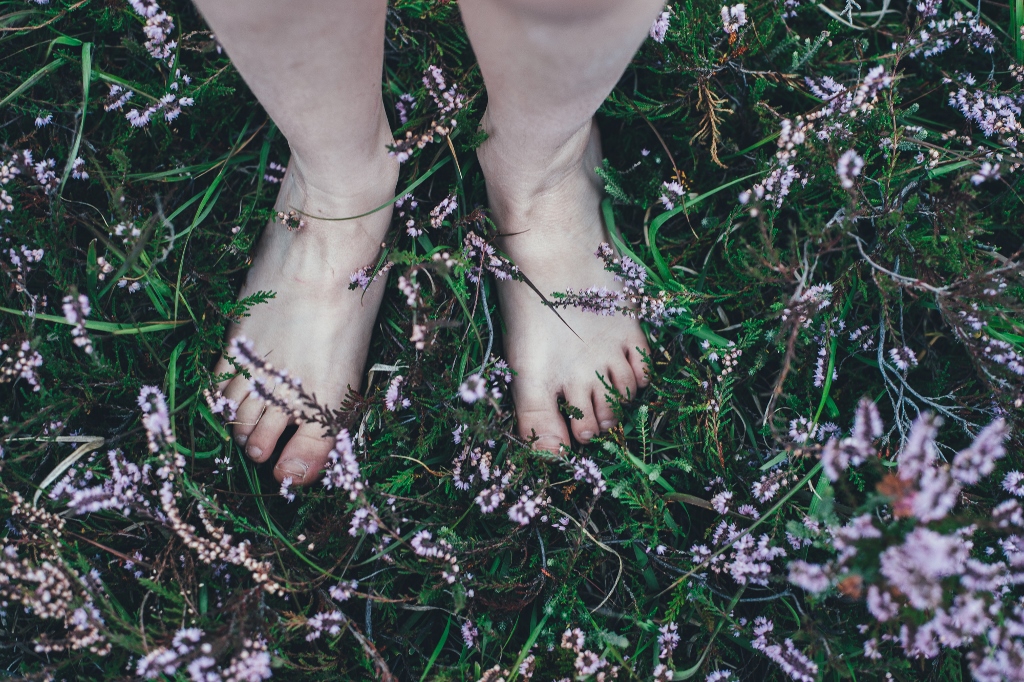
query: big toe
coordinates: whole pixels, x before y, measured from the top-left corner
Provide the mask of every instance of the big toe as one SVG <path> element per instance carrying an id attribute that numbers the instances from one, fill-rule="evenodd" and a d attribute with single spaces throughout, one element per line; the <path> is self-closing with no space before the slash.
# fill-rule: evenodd
<path id="1" fill-rule="evenodd" d="M 519 435 L 527 439 L 537 438 L 532 448 L 558 453 L 569 444 L 569 434 L 564 420 L 559 411 L 555 392 L 535 384 L 524 383 L 514 388 L 514 395 Z"/>
<path id="2" fill-rule="evenodd" d="M 327 436 L 321 425 L 307 422 L 302 424 L 288 441 L 274 470 L 274 475 L 278 482 L 290 477 L 294 485 L 308 485 L 316 479 L 328 460 L 328 456 L 334 444 L 334 440 Z"/>

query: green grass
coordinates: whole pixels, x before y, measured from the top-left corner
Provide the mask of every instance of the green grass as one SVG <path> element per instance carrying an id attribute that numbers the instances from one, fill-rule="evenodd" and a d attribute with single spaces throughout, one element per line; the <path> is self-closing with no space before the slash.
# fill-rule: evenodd
<path id="1" fill-rule="evenodd" d="M 185 458 L 178 505 L 198 527 L 200 507 L 269 566 L 284 595 L 265 594 L 243 568 L 205 563 L 162 523 L 111 511 L 67 517 L 59 538 L 18 517 L 1 532 L 27 562 L 49 560 L 73 577 L 97 570 L 103 587 L 76 581 L 74 606 L 88 598 L 100 609 L 111 653 L 33 651 L 40 633 L 63 638 L 62 622 L 27 613 L 13 598 L 0 612 L 0 656 L 10 674 L 65 679 L 130 678 L 140 657 L 192 624 L 207 633 L 223 663 L 251 636 L 266 637 L 280 679 L 367 679 L 383 664 L 400 680 L 475 680 L 495 664 L 511 670 L 533 652 L 539 680 L 570 676 L 575 655 L 558 646 L 565 628 L 582 627 L 589 647 L 623 669 L 618 679 L 649 679 L 657 661 L 659 625 L 676 621 L 683 641 L 671 661 L 679 679 L 701 679 L 714 669 L 734 669 L 740 679 L 785 679 L 779 667 L 751 647 L 750 620 L 764 614 L 819 666 L 820 679 L 957 679 L 967 665 L 955 649 L 930 660 L 908 661 L 894 647 L 878 662 L 863 657 L 857 625 L 872 622 L 862 602 L 834 591 L 814 600 L 786 581 L 785 561 L 815 555 L 821 548 L 802 549 L 774 562 L 768 586 L 738 584 L 689 557 L 721 520 L 710 504 L 716 476 L 739 504 L 757 505 L 760 520 L 728 519 L 780 546 L 804 517 L 845 516 L 875 494 L 866 477 L 834 485 L 818 473 L 819 442 L 803 447 L 788 435 L 794 418 L 849 429 L 860 397 L 874 399 L 889 426 L 884 446 L 894 452 L 919 409 L 947 414 L 939 442 L 950 452 L 1000 413 L 1019 423 L 1022 379 L 994 360 L 961 312 L 979 317 L 985 334 L 1024 354 L 1024 293 L 1016 264 L 1022 244 L 1020 153 L 982 132 L 947 101 L 958 72 L 975 74 L 978 88 L 1020 99 L 1022 3 L 981 5 L 999 40 L 991 54 L 962 42 L 929 59 L 892 46 L 920 30 L 917 12 L 900 2 L 876 24 L 880 2 L 852 11 L 852 28 L 807 3 L 785 20 L 781 3 L 750 3 L 750 23 L 733 43 L 722 33 L 718 2 L 677 2 L 666 42 L 647 41 L 597 116 L 604 138 L 605 217 L 617 246 L 647 267 L 651 292 L 665 290 L 686 309 L 659 327 L 649 324 L 653 385 L 621 410 L 623 427 L 577 452 L 598 462 L 609 489 L 595 500 L 565 462 L 532 454 L 515 436 L 512 403 L 462 403 L 458 385 L 501 349 L 502 325 L 492 281 L 474 285 L 462 265 L 438 275 L 422 309 L 437 333 L 422 352 L 409 342 L 412 320 L 396 278 L 442 251 L 458 255 L 468 231 L 486 231 L 484 185 L 474 153 L 484 89 L 453 3 L 398 0 L 389 14 L 384 100 L 396 130 L 395 101 L 408 91 L 420 102 L 408 127 L 416 131 L 431 121 L 432 104 L 419 83 L 428 64 L 441 65 L 470 97 L 451 138 L 428 146 L 403 164 L 398 196 L 414 191 L 425 213 L 452 191 L 460 206 L 444 227 L 412 240 L 396 225 L 387 245 L 393 268 L 370 354 L 375 370 L 358 412 L 360 463 L 374 502 L 400 534 L 387 546 L 348 533 L 353 507 L 347 496 L 313 486 L 288 505 L 267 467 L 249 463 L 203 397 L 229 321 L 258 301 L 234 301 L 256 238 L 271 216 L 276 187 L 262 179 L 270 162 L 287 163 L 287 144 L 215 45 L 190 3 L 163 3 L 175 21 L 179 65 L 194 78 L 187 91 L 196 101 L 175 120 L 132 129 L 123 115 L 130 106 L 148 106 L 164 93 L 172 75 L 143 48 L 142 22 L 125 2 L 0 1 L 0 146 L 4 161 L 23 149 L 55 160 L 56 190 L 46 195 L 28 171 L 4 185 L 14 211 L 0 213 L 3 367 L 25 340 L 42 356 L 37 393 L 24 379 L 2 383 L 0 508 L 7 517 L 15 492 L 39 505 L 58 515 L 68 500 L 49 498 L 52 474 L 74 453 L 77 480 L 108 478 L 107 449 L 119 448 L 130 462 L 152 462 L 136 399 L 144 384 L 167 394 L 178 452 Z M 742 204 L 738 196 L 771 173 L 782 118 L 806 117 L 823 107 L 804 79 L 828 76 L 852 88 L 877 64 L 896 77 L 871 109 L 826 141 L 812 135 L 795 162 L 804 175 L 783 203 Z M 468 442 L 518 471 L 503 508 L 487 516 L 451 480 L 453 460 Z M 438 563 L 415 556 L 407 543 L 421 528 L 450 542 L 468 579 L 449 586 Z M 504 511 L 525 483 L 551 496 L 550 521 L 519 528 Z M 70 293 L 88 295 L 91 356 L 75 345 L 60 302 Z M 340 634 L 306 642 L 306 618 L 338 607 L 350 620 Z M 402 367 L 411 408 L 385 411 L 384 394 L 394 366 Z M 855 149 L 866 164 L 851 189 L 841 187 L 835 166 L 845 150 Z M 970 491 L 970 513 L 985 515 L 1002 494 L 996 477 Z M 777 498 L 757 504 L 750 488 L 768 470 L 786 476 Z M 833 286 L 828 307 L 801 310 L 795 295 L 826 282 Z M 1003 154 L 999 181 L 971 183 L 989 149 Z M 24 247 L 46 252 L 21 279 L 7 251 Z M 103 110 L 111 83 L 137 93 L 124 111 Z M 658 200 L 678 169 L 687 192 L 667 211 Z M 341 579 L 359 579 L 358 595 L 335 605 L 327 591 Z M 887 350 L 907 346 L 918 364 L 903 374 L 892 365 Z M 1022 467 L 1017 435 L 997 473 Z M 459 629 L 468 617 L 479 630 L 478 646 L 465 648 Z M 127 245 L 111 230 L 130 220 L 142 233 Z M 711 356 L 742 349 L 733 372 Z M 80 155 L 91 178 L 70 176 Z M 116 284 L 123 276 L 142 287 L 134 294 Z M 53 113 L 53 124 L 36 129 L 39 112 Z M 104 438 L 100 448 L 83 452 L 85 438 Z M 550 526 L 564 514 L 570 520 L 564 533 Z M 966 8 L 950 1 L 939 18 Z M 821 348 L 824 381 L 814 381 Z M 463 445 L 451 437 L 464 424 Z"/>

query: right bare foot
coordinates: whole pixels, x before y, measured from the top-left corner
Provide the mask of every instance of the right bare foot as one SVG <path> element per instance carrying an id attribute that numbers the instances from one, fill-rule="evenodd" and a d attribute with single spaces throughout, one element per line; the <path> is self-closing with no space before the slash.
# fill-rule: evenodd
<path id="1" fill-rule="evenodd" d="M 251 309 L 249 315 L 230 327 L 228 339 L 243 335 L 253 342 L 256 352 L 303 382 L 303 388 L 327 408 L 337 408 L 350 389 L 359 391 L 371 335 L 384 290 L 383 282 L 375 282 L 366 291 L 349 289 L 351 273 L 376 260 L 391 217 L 390 207 L 357 220 L 334 222 L 305 217 L 305 226 L 294 232 L 275 220 L 266 226 L 239 298 L 243 298 L 257 291 L 274 291 L 276 297 Z M 385 153 L 385 145 L 391 142 L 389 130 L 382 135 L 380 162 L 375 169 L 363 166 L 365 182 L 361 187 L 332 187 L 327 181 L 319 185 L 304 175 L 302 164 L 294 155 L 280 189 L 276 209 L 285 213 L 296 209 L 310 215 L 335 218 L 361 214 L 386 202 L 394 195 L 399 165 Z M 271 456 L 291 419 L 253 393 L 246 377 L 239 375 L 219 386 L 226 396 L 239 404 L 233 430 L 234 437 L 253 461 L 264 462 Z M 301 423 L 284 447 L 274 471 L 277 481 L 290 477 L 295 484 L 310 484 L 322 469 L 334 442 L 317 423 Z M 235 372 L 231 364 L 222 356 L 214 371 L 223 374 Z"/>

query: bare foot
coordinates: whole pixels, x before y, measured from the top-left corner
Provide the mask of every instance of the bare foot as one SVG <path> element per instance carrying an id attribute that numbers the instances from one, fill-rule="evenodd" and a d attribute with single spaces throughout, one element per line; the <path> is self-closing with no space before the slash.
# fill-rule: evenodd
<path id="1" fill-rule="evenodd" d="M 504 344 L 509 363 L 518 375 L 511 383 L 521 437 L 539 436 L 534 447 L 556 452 L 570 441 L 566 422 L 558 408 L 559 396 L 583 412 L 583 419 L 571 419 L 571 432 L 581 444 L 614 426 L 617 420 L 600 377 L 627 397 L 648 383 L 641 353 L 649 348 L 637 321 L 620 316 L 606 317 L 574 309 L 561 311 L 566 327 L 524 282 L 498 282 L 499 300 L 508 331 Z M 601 163 L 600 137 L 594 124 L 588 124 L 546 160 L 524 159 L 524 155 L 506 145 L 499 135 L 492 135 L 477 152 L 486 177 L 489 201 L 502 236 L 496 244 L 511 257 L 526 277 L 549 298 L 551 293 L 597 286 L 619 291 L 621 287 L 594 254 L 601 242 L 609 242 L 600 213 L 601 183 L 592 170 Z"/>
<path id="2" fill-rule="evenodd" d="M 252 341 L 256 351 L 275 366 L 302 380 L 304 389 L 328 407 L 336 409 L 350 389 L 359 390 L 371 336 L 385 286 L 379 280 L 365 291 L 349 291 L 350 273 L 376 260 L 392 214 L 389 208 L 357 220 L 334 222 L 305 217 L 305 226 L 293 231 L 275 220 L 266 226 L 239 298 L 261 291 L 275 291 L 275 298 L 252 308 L 248 317 L 231 326 L 228 337 L 243 336 Z M 360 214 L 384 203 L 393 196 L 399 166 L 382 151 L 390 136 L 382 144 L 381 162 L 376 173 L 365 167 L 366 187 L 328 188 L 326 184 L 315 186 L 302 174 L 302 165 L 294 156 L 282 184 L 276 207 L 280 211 L 298 210 L 311 215 L 334 218 Z M 255 462 L 269 459 L 291 419 L 250 391 L 249 380 L 240 375 L 221 385 L 225 396 L 239 403 L 233 437 Z M 279 482 L 289 476 L 295 484 L 310 484 L 325 464 L 333 442 L 318 424 L 302 423 L 288 441 L 273 472 Z M 234 373 L 233 366 L 222 356 L 216 367 L 216 373 Z"/>

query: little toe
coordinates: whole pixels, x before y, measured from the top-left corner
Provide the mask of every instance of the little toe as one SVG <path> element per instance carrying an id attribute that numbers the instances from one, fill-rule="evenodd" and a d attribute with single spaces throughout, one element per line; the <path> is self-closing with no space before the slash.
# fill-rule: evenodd
<path id="1" fill-rule="evenodd" d="M 601 432 L 605 432 L 611 429 L 618 423 L 618 419 L 615 414 L 612 402 L 615 398 L 607 391 L 603 385 L 600 384 L 595 387 L 592 397 L 595 415 Z"/>
<path id="2" fill-rule="evenodd" d="M 600 429 L 595 413 L 592 397 L 592 391 L 575 389 L 571 391 L 566 389 L 566 401 L 583 412 L 583 419 L 570 419 L 571 430 L 579 443 L 588 443 L 593 437 L 599 433 Z"/>
<path id="3" fill-rule="evenodd" d="M 276 408 L 268 408 L 256 426 L 249 435 L 245 447 L 246 453 L 254 462 L 261 463 L 267 460 L 275 450 L 277 443 L 289 422 L 289 417 Z"/>
<path id="4" fill-rule="evenodd" d="M 649 350 L 645 344 L 638 350 L 634 348 L 627 349 L 627 357 L 634 376 L 635 382 L 639 388 L 644 388 L 650 383 L 649 368 L 643 357 L 641 350 L 649 356 Z"/>
<path id="5" fill-rule="evenodd" d="M 327 462 L 329 454 L 334 444 L 334 439 L 328 437 L 322 425 L 306 422 L 301 425 L 285 446 L 280 459 L 274 469 L 274 476 L 279 482 L 290 476 L 294 485 L 308 485 L 315 481 Z"/>
<path id="6" fill-rule="evenodd" d="M 233 427 L 233 433 L 236 443 L 244 447 L 247 443 L 249 437 L 256 428 L 266 406 L 265 401 L 257 396 L 251 394 L 242 401 L 237 410 Z"/>
<path id="7" fill-rule="evenodd" d="M 545 450 L 558 454 L 569 444 L 570 438 L 563 418 L 558 410 L 557 400 L 553 392 L 538 386 L 532 390 L 528 387 L 518 386 L 515 391 L 516 417 L 520 436 L 526 439 L 538 438 L 533 444 L 534 450 Z"/>

